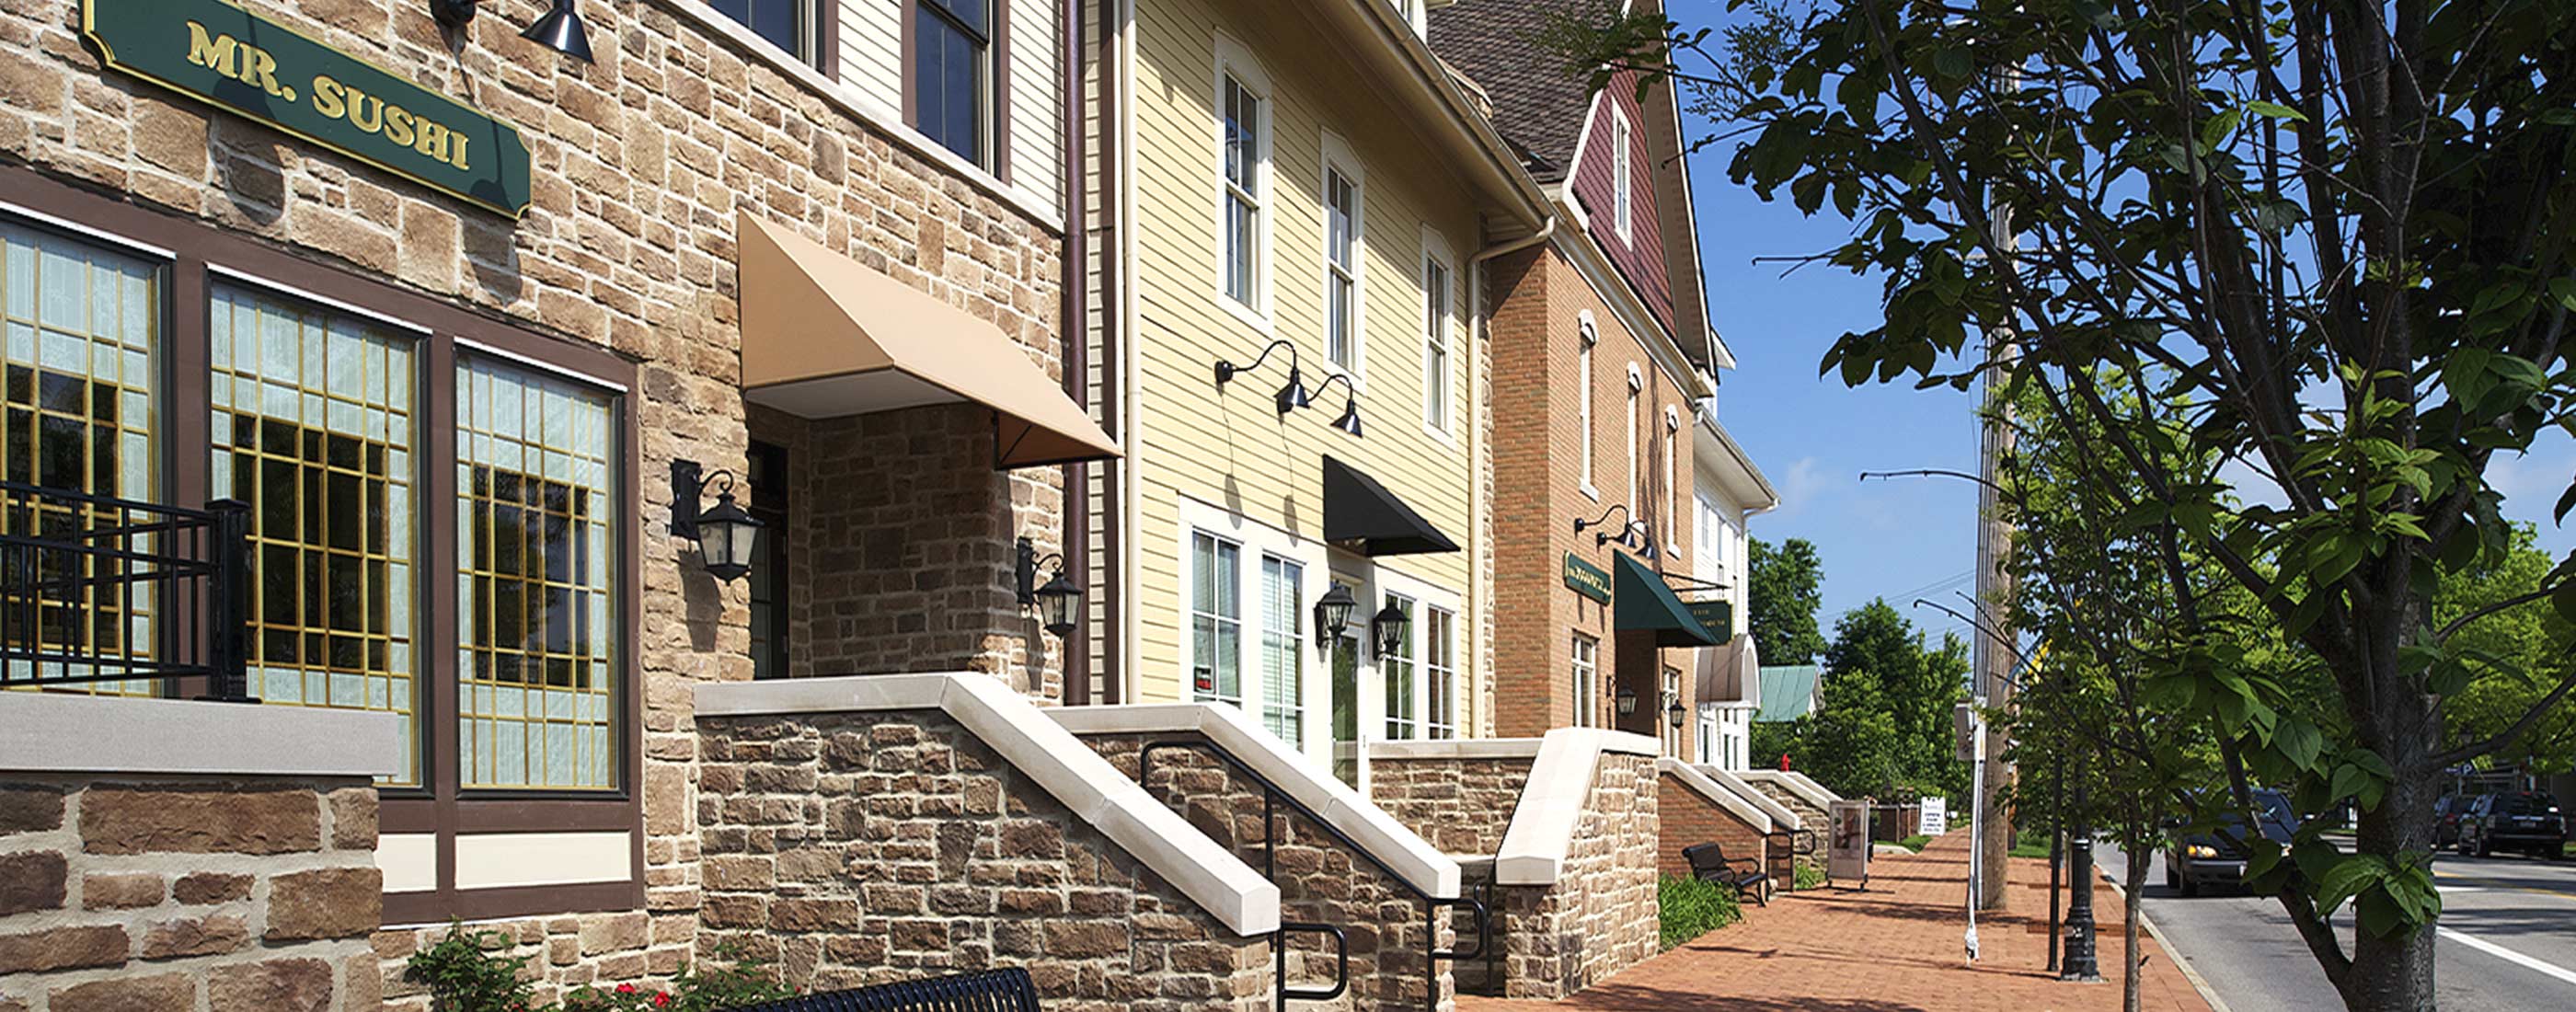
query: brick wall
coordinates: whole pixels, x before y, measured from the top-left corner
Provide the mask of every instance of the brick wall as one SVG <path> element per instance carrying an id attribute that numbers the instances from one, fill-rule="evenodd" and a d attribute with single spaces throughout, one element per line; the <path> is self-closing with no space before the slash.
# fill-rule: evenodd
<path id="1" fill-rule="evenodd" d="M 1687 574 L 1693 550 L 1691 523 L 1691 408 L 1675 378 L 1660 372 L 1637 334 L 1629 331 L 1574 265 L 1548 245 L 1491 262 L 1494 388 L 1493 443 L 1495 553 L 1495 734 L 1507 737 L 1535 736 L 1572 723 L 1571 638 L 1578 631 L 1599 641 L 1598 723 L 1616 723 L 1611 694 L 1623 683 L 1639 693 L 1640 711 L 1620 728 L 1660 739 L 1666 734 L 1660 703 L 1662 668 L 1680 668 L 1686 708 L 1694 706 L 1690 656 L 1684 650 L 1662 650 L 1610 629 L 1612 607 L 1582 597 L 1564 585 L 1561 562 L 1568 552 L 1607 570 L 1617 548 L 1596 546 L 1592 532 L 1573 533 L 1572 521 L 1599 517 L 1612 505 L 1627 504 L 1632 512 L 1611 520 L 1643 519 L 1653 527 L 1662 570 Z M 1641 369 L 1637 473 L 1646 494 L 1636 503 L 1629 485 L 1626 397 L 1630 362 Z M 1578 353 L 1583 313 L 1594 323 L 1593 430 L 1582 432 Z M 1583 491 L 1582 443 L 1592 445 L 1594 496 Z M 1692 755 L 1696 722 L 1686 720 L 1678 755 Z M 1680 416 L 1679 437 L 1667 446 L 1666 408 Z M 1674 494 L 1666 496 L 1663 457 L 1673 453 Z"/>
<path id="2" fill-rule="evenodd" d="M 1682 853 L 1685 848 L 1709 841 L 1721 844 L 1725 855 L 1732 860 L 1750 860 L 1768 873 L 1785 888 L 1790 882 L 1786 855 L 1772 855 L 1764 834 L 1719 803 L 1706 797 L 1672 772 L 1659 773 L 1660 821 L 1658 870 L 1660 874 L 1688 878 L 1694 873 Z"/>
<path id="3" fill-rule="evenodd" d="M 1281 920 L 1333 924 L 1345 928 L 1349 954 L 1350 991 L 1333 1002 L 1297 1002 L 1300 1009 L 1422 1010 L 1427 950 L 1457 946 L 1456 933 L 1444 916 L 1434 939 L 1426 940 L 1423 899 L 1285 804 L 1277 806 L 1275 853 L 1266 853 L 1262 790 L 1202 751 L 1163 748 L 1153 754 L 1153 776 L 1145 785 L 1170 807 L 1256 870 L 1275 869 L 1269 876 L 1281 888 Z M 1330 940 L 1302 933 L 1291 936 L 1291 979 L 1301 986 L 1323 986 L 1335 970 Z M 1085 735 L 1083 740 L 1131 778 L 1137 773 L 1138 753 L 1147 743 L 1180 740 L 1205 742 L 1204 735 Z M 1438 990 L 1436 1008 L 1455 1005 L 1449 962 L 1438 963 L 1432 983 Z M 1407 826 L 1420 825 L 1399 815 Z"/>
<path id="4" fill-rule="evenodd" d="M 826 990 L 1005 964 L 1029 967 L 1050 1010 L 1267 1008 L 1272 969 L 1268 940 L 1237 937 L 943 714 L 927 711 L 703 719 L 699 835 L 705 856 L 701 945 L 728 940 L 779 964 L 789 981 Z"/>
<path id="5" fill-rule="evenodd" d="M 379 920 L 381 880 L 373 859 L 377 835 L 377 793 L 364 778 L 206 778 L 0 773 L 0 1009 L 13 1012 L 373 1012 L 379 1005 L 377 967 L 367 939 Z"/>

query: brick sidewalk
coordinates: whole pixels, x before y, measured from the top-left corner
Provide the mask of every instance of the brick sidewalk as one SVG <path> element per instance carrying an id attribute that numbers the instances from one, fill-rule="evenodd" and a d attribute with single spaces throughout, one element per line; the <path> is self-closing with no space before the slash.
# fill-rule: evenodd
<path id="1" fill-rule="evenodd" d="M 1747 907 L 1745 920 L 1641 963 L 1559 1004 L 1461 996 L 1458 1012 L 1523 1012 L 1540 1009 L 1663 1012 L 1670 1010 L 1885 1012 L 1945 1010 L 2117 1010 L 2120 1006 L 2121 900 L 2107 884 L 2099 885 L 2095 901 L 2104 984 L 2063 983 L 2046 971 L 2046 864 L 2029 858 L 2014 861 L 2006 912 L 1980 916 L 1981 960 L 1972 967 L 1964 961 L 1963 936 L 1968 834 L 1962 830 L 1935 841 L 1920 855 L 1874 858 L 1868 892 L 1827 889 L 1775 896 L 1768 907 Z M 2142 932 L 2148 958 L 2142 998 L 2148 1012 L 2207 1012 L 2208 1007 L 2170 959 Z"/>

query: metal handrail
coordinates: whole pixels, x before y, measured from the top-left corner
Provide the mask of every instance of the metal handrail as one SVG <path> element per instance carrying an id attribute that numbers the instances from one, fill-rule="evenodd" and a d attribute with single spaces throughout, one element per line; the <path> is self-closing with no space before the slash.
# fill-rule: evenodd
<path id="1" fill-rule="evenodd" d="M 1212 741 L 1179 739 L 1148 743 L 1138 750 L 1138 784 L 1150 784 L 1152 754 L 1167 749 L 1202 751 L 1263 788 L 1265 877 L 1276 881 L 1275 850 L 1276 803 L 1282 802 L 1423 902 L 1425 906 L 1425 981 L 1426 1009 L 1437 1010 L 1436 964 L 1443 960 L 1475 959 L 1487 950 L 1490 939 L 1490 914 L 1484 901 L 1462 897 L 1440 898 L 1403 876 L 1346 833 L 1331 824 L 1321 814 Z M 1476 928 L 1477 947 L 1462 955 L 1453 950 L 1443 950 L 1436 945 L 1437 915 L 1441 907 L 1455 907 L 1463 904 L 1471 910 Z M 1291 994 L 1285 983 L 1284 946 L 1281 950 L 1280 1008 Z"/>
<path id="2" fill-rule="evenodd" d="M 249 587 L 248 506 L 221 499 L 199 510 L 20 482 L 0 482 L 0 687 L 134 680 L 207 679 L 205 699 L 248 701 L 245 597 Z M 152 615 L 151 636 L 136 636 L 130 617 Z"/>
<path id="3" fill-rule="evenodd" d="M 1274 935 L 1274 948 L 1279 972 L 1278 1004 L 1283 1007 L 1287 1000 L 1329 1001 L 1339 997 L 1346 991 L 1349 981 L 1349 959 L 1347 935 L 1341 927 L 1317 922 L 1282 922 Z M 1336 971 L 1332 987 L 1322 990 L 1291 988 L 1286 981 L 1287 950 L 1284 944 L 1285 936 L 1292 932 L 1329 935 L 1335 941 Z"/>

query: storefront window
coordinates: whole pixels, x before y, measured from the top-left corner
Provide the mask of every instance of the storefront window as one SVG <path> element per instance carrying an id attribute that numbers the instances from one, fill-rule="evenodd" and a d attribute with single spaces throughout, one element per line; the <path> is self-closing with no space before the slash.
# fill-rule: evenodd
<path id="1" fill-rule="evenodd" d="M 0 222 L 0 321 L 5 321 L 5 382 L 0 382 L 0 479 L 65 491 L 146 501 L 156 500 L 158 447 L 154 405 L 161 321 L 160 270 L 151 262 L 15 224 Z M 149 584 L 111 589 L 86 583 L 25 608 L 6 608 L 7 642 L 37 652 L 150 656 L 156 599 Z M 114 520 L 81 516 L 81 508 L 51 499 L 32 518 L 6 517 L 11 535 L 44 534 L 94 527 Z M 67 677 L 114 673 L 51 660 L 40 673 L 26 661 L 13 661 L 8 678 Z M 157 682 L 132 680 L 72 684 L 72 688 L 111 694 L 158 695 Z M 35 530 L 17 529 L 22 518 Z"/>
<path id="2" fill-rule="evenodd" d="M 1386 602 L 1407 617 L 1395 652 L 1379 657 L 1385 697 L 1385 732 L 1389 740 L 1412 739 L 1417 735 L 1417 649 L 1419 630 L 1415 622 L 1416 604 L 1412 599 L 1390 594 Z"/>
<path id="3" fill-rule="evenodd" d="M 1300 592 L 1303 568 L 1299 563 L 1266 554 L 1261 563 L 1261 694 L 1264 706 L 1262 717 L 1264 726 L 1293 749 L 1302 747 L 1303 739 L 1303 631 Z"/>
<path id="4" fill-rule="evenodd" d="M 477 358 L 460 361 L 457 379 L 457 436 L 460 776 L 462 786 L 602 789 L 615 787 L 612 565 L 618 509 L 613 491 L 611 400 L 553 378 Z"/>
<path id="5" fill-rule="evenodd" d="M 208 315 L 211 407 L 209 497 L 239 499 L 250 506 L 249 677 L 253 693 L 266 702 L 385 711 L 401 716 L 402 767 L 390 783 L 417 784 L 414 570 L 419 534 L 413 518 L 415 339 L 292 301 L 221 282 L 212 288 Z"/>
<path id="6" fill-rule="evenodd" d="M 1454 633 L 1455 613 L 1436 607 L 1426 607 L 1424 614 L 1424 662 L 1426 686 L 1426 736 L 1437 740 L 1457 737 L 1455 641 Z"/>
<path id="7" fill-rule="evenodd" d="M 1191 563 L 1192 583 L 1192 698 L 1242 707 L 1240 660 L 1241 626 L 1239 545 L 1202 532 L 1194 532 Z"/>

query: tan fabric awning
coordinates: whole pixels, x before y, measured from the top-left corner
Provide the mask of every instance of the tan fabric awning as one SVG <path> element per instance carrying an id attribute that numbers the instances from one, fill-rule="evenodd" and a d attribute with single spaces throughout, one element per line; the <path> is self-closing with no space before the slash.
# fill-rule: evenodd
<path id="1" fill-rule="evenodd" d="M 1759 660 L 1753 638 L 1749 633 L 1734 638 L 1729 644 L 1697 650 L 1696 699 L 1700 702 L 1758 704 Z"/>
<path id="2" fill-rule="evenodd" d="M 789 230 L 744 213 L 738 216 L 737 259 L 742 336 L 742 385 L 749 400 L 808 418 L 830 418 L 939 403 L 972 402 L 995 412 L 996 467 L 1009 468 L 1117 457 L 1121 449 L 1011 338 L 994 325 Z"/>

